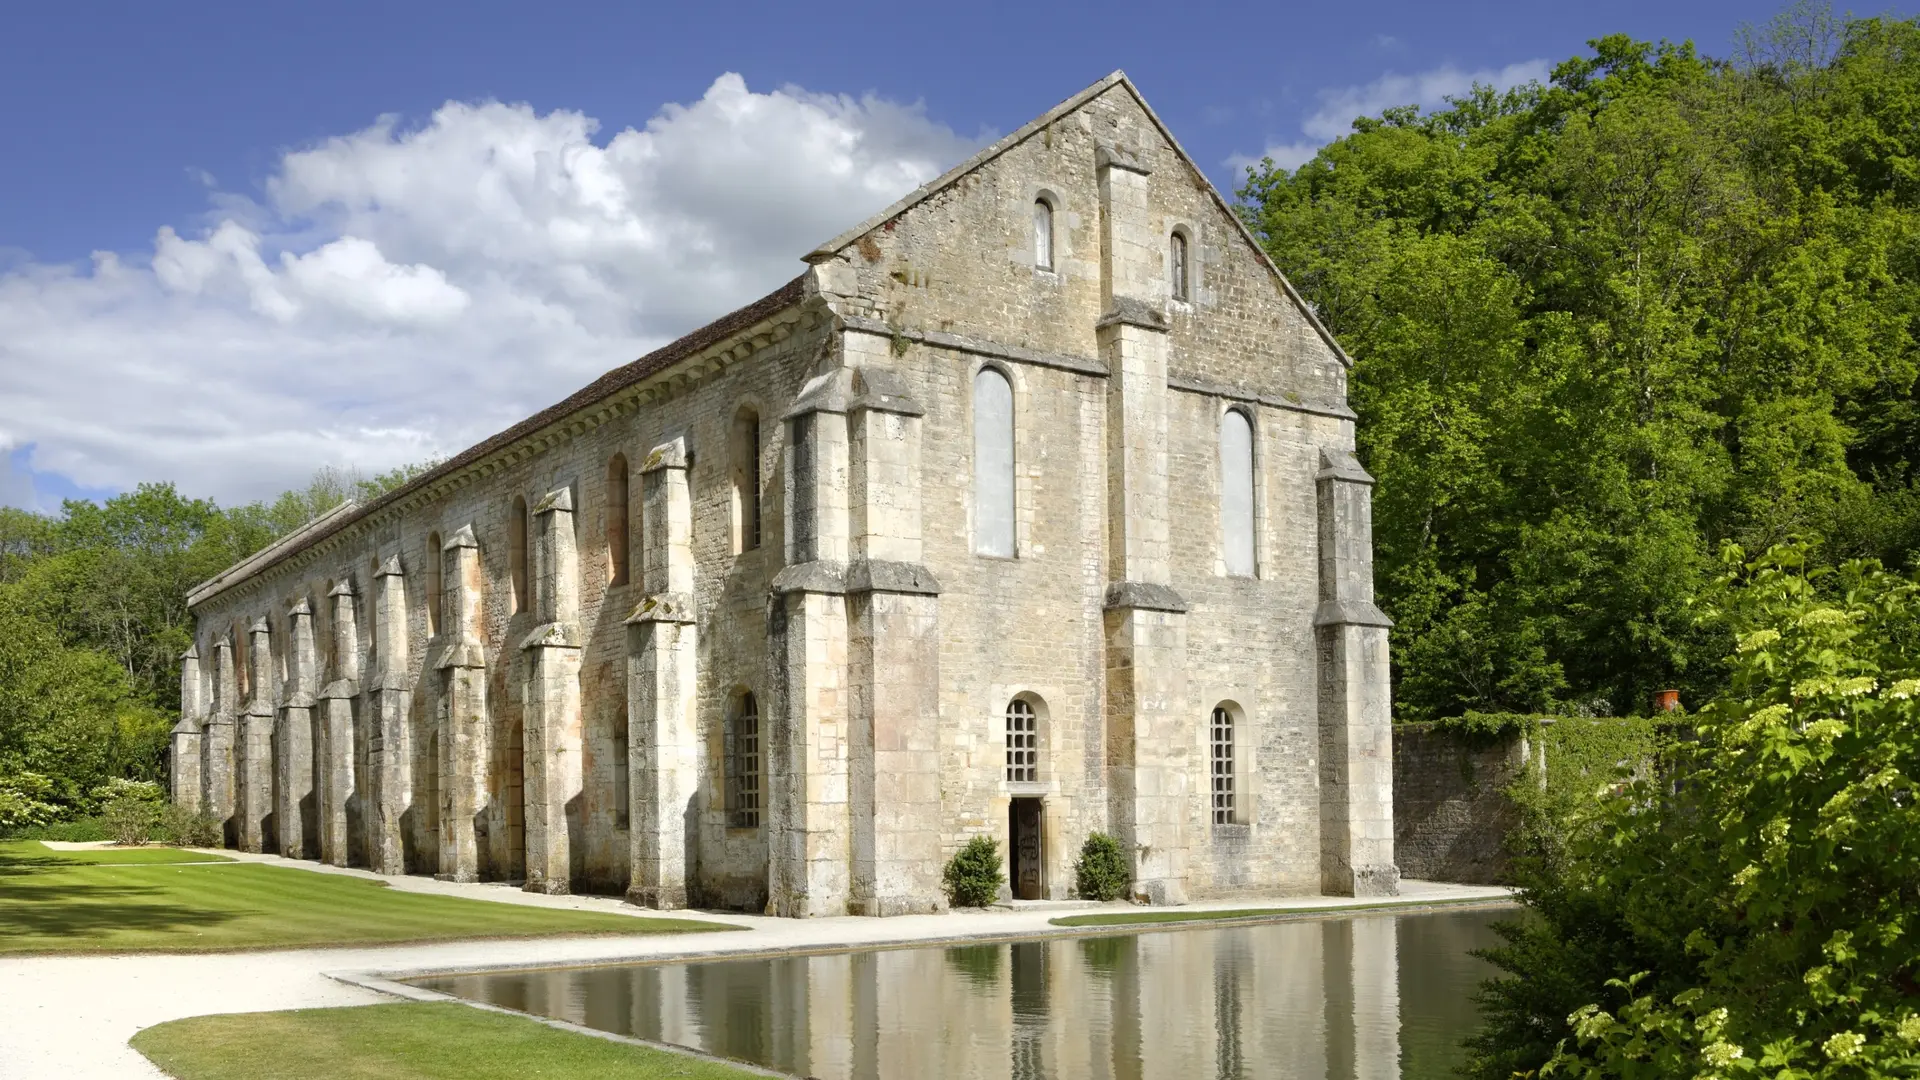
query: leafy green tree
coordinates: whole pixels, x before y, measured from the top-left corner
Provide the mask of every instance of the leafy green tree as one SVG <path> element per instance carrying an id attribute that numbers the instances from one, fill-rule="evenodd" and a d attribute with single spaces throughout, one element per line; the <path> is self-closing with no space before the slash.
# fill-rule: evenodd
<path id="1" fill-rule="evenodd" d="M 1408 106 L 1355 120 L 1354 131 L 1293 172 L 1268 165 L 1251 170 L 1241 198 L 1245 219 L 1357 359 L 1351 383 L 1361 456 L 1377 478 L 1376 553 L 1381 604 L 1396 620 L 1396 709 L 1412 720 L 1486 711 L 1643 711 L 1652 690 L 1673 686 L 1700 700 L 1722 685 L 1724 640 L 1692 619 L 1686 602 L 1714 577 L 1712 552 L 1729 539 L 1755 550 L 1798 537 L 1826 564 L 1864 555 L 1903 565 L 1920 543 L 1914 335 L 1920 294 L 1920 132 L 1920 24 L 1892 19 L 1845 20 L 1806 6 L 1748 34 L 1739 60 L 1708 60 L 1687 46 L 1604 36 L 1554 70 L 1550 82 L 1498 93 L 1483 86 L 1430 115 Z"/>
<path id="2" fill-rule="evenodd" d="M 1710 589 L 1701 615 L 1735 640 L 1726 690 L 1695 716 L 1695 737 L 1668 744 L 1658 771 L 1615 781 L 1569 818 L 1564 851 L 1551 860 L 1524 861 L 1524 897 L 1533 917 L 1503 929 L 1509 944 L 1490 956 L 1512 976 L 1490 984 L 1485 998 L 1487 1026 L 1474 1040 L 1473 1074 L 1489 1078 L 1525 1074 L 1595 1077 L 1715 1076 L 1828 1077 L 1920 1075 L 1920 987 L 1910 925 L 1920 898 L 1920 810 L 1912 799 L 1920 769 L 1920 583 L 1861 560 L 1833 568 L 1809 567 L 1805 547 L 1780 546 L 1751 561 L 1729 545 L 1729 573 Z"/>

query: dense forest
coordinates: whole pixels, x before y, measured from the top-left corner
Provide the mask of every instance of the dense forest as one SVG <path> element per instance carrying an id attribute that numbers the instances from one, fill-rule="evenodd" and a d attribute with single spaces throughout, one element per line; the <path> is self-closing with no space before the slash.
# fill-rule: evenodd
<path id="1" fill-rule="evenodd" d="M 149 484 L 100 504 L 70 500 L 57 517 L 0 507 L 0 830 L 92 812 L 107 781 L 116 778 L 156 780 L 179 705 L 178 658 L 191 642 L 186 590 L 348 498 L 366 498 L 397 485 L 420 470 L 412 467 L 368 479 L 326 468 L 304 489 L 285 493 L 274 502 L 223 509 L 208 501 L 183 498 L 171 484 Z"/>
<path id="2" fill-rule="evenodd" d="M 1805 5 L 1743 34 L 1734 59 L 1707 59 L 1690 46 L 1606 37 L 1554 68 L 1550 83 L 1499 93 L 1482 88 L 1431 114 L 1407 106 L 1365 118 L 1299 169 L 1253 168 L 1240 197 L 1246 220 L 1357 361 L 1351 382 L 1362 459 L 1376 478 L 1377 589 L 1395 627 L 1396 716 L 1421 720 L 1473 709 L 1602 715 L 1646 712 L 1651 691 L 1671 686 L 1702 702 L 1726 681 L 1727 632 L 1695 617 L 1723 542 L 1757 552 L 1788 538 L 1805 542 L 1817 563 L 1868 555 L 1904 567 L 1920 543 L 1920 416 L 1914 399 L 1916 317 L 1920 317 L 1920 23 L 1839 17 Z"/>

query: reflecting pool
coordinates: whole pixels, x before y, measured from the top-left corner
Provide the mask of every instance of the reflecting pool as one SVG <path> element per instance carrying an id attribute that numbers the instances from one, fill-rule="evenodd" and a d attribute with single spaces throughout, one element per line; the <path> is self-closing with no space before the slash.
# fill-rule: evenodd
<path id="1" fill-rule="evenodd" d="M 416 981 L 445 993 L 606 1030 L 685 1046 L 822 1080 L 1082 1080 L 1187 1080 L 1283 1077 L 1307 1080 L 1445 1080 L 1462 1055 L 1457 1043 L 1474 1025 L 1473 990 L 1492 970 L 1468 952 L 1498 942 L 1489 927 L 1512 910 L 1483 910 L 1294 921 L 1263 925 L 952 947 L 914 948 L 759 959 L 456 976 Z"/>

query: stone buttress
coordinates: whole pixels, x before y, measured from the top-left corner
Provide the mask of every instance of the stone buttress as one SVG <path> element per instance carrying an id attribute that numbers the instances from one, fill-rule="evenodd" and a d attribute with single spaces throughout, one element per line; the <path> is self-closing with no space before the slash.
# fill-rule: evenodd
<path id="1" fill-rule="evenodd" d="M 1105 310 L 1095 329 L 1101 353 L 1110 370 L 1107 393 L 1108 585 L 1105 602 L 1107 732 L 1110 814 L 1116 835 L 1133 860 L 1133 894 L 1156 904 L 1184 902 L 1189 853 L 1187 830 L 1197 736 L 1186 698 L 1186 603 L 1171 587 L 1171 529 L 1168 500 L 1168 324 L 1158 302 L 1166 293 L 1159 235 L 1151 216 L 1147 170 L 1135 153 L 1119 145 L 1101 145 L 1096 162 L 1102 210 L 1102 275 Z"/>
<path id="2" fill-rule="evenodd" d="M 849 553 L 847 479 L 848 462 L 847 413 L 852 373 L 843 367 L 812 379 L 783 418 L 788 428 L 784 483 L 787 520 L 783 568 L 773 582 L 768 615 L 768 751 L 766 755 L 769 912 L 797 918 L 847 913 L 852 859 L 848 798 L 849 736 L 845 575 Z"/>
<path id="3" fill-rule="evenodd" d="M 248 852 L 266 852 L 278 843 L 273 823 L 273 771 L 272 750 L 275 715 L 273 700 L 274 667 L 268 620 L 263 616 L 255 619 L 248 630 L 249 648 L 250 695 L 242 719 L 236 755 L 236 772 L 238 777 L 239 849 Z"/>
<path id="4" fill-rule="evenodd" d="M 202 810 L 202 744 L 205 710 L 197 648 L 191 647 L 181 656 L 181 718 L 170 733 L 169 794 L 174 803 L 190 813 Z"/>
<path id="5" fill-rule="evenodd" d="M 693 806 L 699 784 L 699 738 L 695 722 L 699 690 L 696 680 L 697 635 L 693 596 L 692 508 L 685 440 L 677 438 L 650 451 L 643 463 L 642 599 L 627 620 L 627 690 L 630 876 L 626 899 L 641 906 L 666 909 L 687 905 Z"/>
<path id="6" fill-rule="evenodd" d="M 376 674 L 368 698 L 368 772 L 364 817 L 368 865 L 376 873 L 399 875 L 406 872 L 402 821 L 410 806 L 411 749 L 407 722 L 411 697 L 405 583 L 399 555 L 385 559 L 374 576 L 374 637 Z"/>
<path id="7" fill-rule="evenodd" d="M 885 365 L 891 357 L 889 338 L 850 330 L 843 336 L 843 354 L 854 369 L 848 423 L 850 565 L 847 573 L 849 788 L 852 864 L 848 909 L 851 914 L 887 916 L 945 909 L 941 880 L 944 825 L 939 774 L 940 636 L 938 583 L 923 563 L 921 445 L 924 412 Z"/>
<path id="8" fill-rule="evenodd" d="M 202 808 L 221 822 L 224 845 L 238 847 L 238 823 L 236 817 L 235 751 L 237 719 L 235 711 L 238 693 L 232 640 L 223 632 L 213 643 L 214 658 L 213 699 L 205 722 L 201 744 Z"/>
<path id="9" fill-rule="evenodd" d="M 299 598 L 289 612 L 288 674 L 283 686 L 279 720 L 274 732 L 274 815 L 277 826 L 279 853 L 286 858 L 311 858 L 318 850 L 318 823 L 314 784 L 314 739 L 317 672 L 317 658 L 313 630 L 313 611 L 307 598 Z"/>
<path id="10" fill-rule="evenodd" d="M 359 640 L 356 623 L 353 587 L 349 580 L 342 580 L 331 589 L 332 669 L 318 699 L 320 718 L 315 737 L 316 781 L 316 814 L 319 824 L 319 857 L 329 865 L 344 866 L 364 860 L 364 856 L 355 857 L 358 819 L 356 789 L 359 718 Z"/>
<path id="11" fill-rule="evenodd" d="M 489 716 L 487 702 L 487 675 L 482 630 L 481 592 L 484 572 L 477 540 L 470 525 L 461 527 L 443 544 L 442 572 L 447 578 L 441 594 L 444 611 L 436 613 L 444 643 L 432 665 L 440 681 L 436 720 L 439 761 L 431 764 L 437 771 L 439 837 L 438 878 L 464 882 L 479 881 L 486 868 L 484 824 L 488 814 Z"/>
<path id="12" fill-rule="evenodd" d="M 576 847 L 574 834 L 581 826 L 584 777 L 582 757 L 582 707 L 579 674 L 582 663 L 582 633 L 579 621 L 579 572 L 572 491 L 565 487 L 549 493 L 530 511 L 535 523 L 533 590 L 539 624 L 520 644 L 527 655 L 524 706 L 525 891 L 563 895 L 571 890 Z"/>
<path id="13" fill-rule="evenodd" d="M 1347 450 L 1325 449 L 1317 476 L 1320 600 L 1315 616 L 1319 693 L 1322 890 L 1327 895 L 1384 896 L 1397 894 L 1398 873 L 1393 856 L 1392 791 L 1392 730 L 1387 631 L 1391 621 L 1374 605 L 1370 512 L 1372 479 Z"/>

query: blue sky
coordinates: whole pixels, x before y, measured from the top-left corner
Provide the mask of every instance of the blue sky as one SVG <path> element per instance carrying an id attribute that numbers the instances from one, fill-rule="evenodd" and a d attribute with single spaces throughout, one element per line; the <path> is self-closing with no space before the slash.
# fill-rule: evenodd
<path id="1" fill-rule="evenodd" d="M 224 501 L 267 496 L 324 463 L 372 470 L 449 451 L 798 272 L 799 252 L 1114 68 L 1124 68 L 1218 184 L 1232 190 L 1240 161 L 1272 148 L 1297 157 L 1345 127 L 1348 113 L 1434 97 L 1475 78 L 1526 79 L 1606 33 L 1696 41 L 1705 52 L 1727 55 L 1739 24 L 1769 19 L 1777 3 L 1107 4 L 1075 9 L 1020 5 L 239 4 L 12 5 L 0 21 L 0 233 L 0 502 L 41 506 L 166 477 Z M 676 293 L 662 236 L 706 254 L 695 281 Z M 490 182 L 494 165 L 518 154 L 562 163 L 558 182 L 532 166 Z M 618 252 L 590 237 L 554 246 L 539 238 L 604 228 L 629 240 Z M 464 404 L 444 392 L 452 372 L 470 384 Z M 596 208 L 609 183 L 622 193 Z"/>

